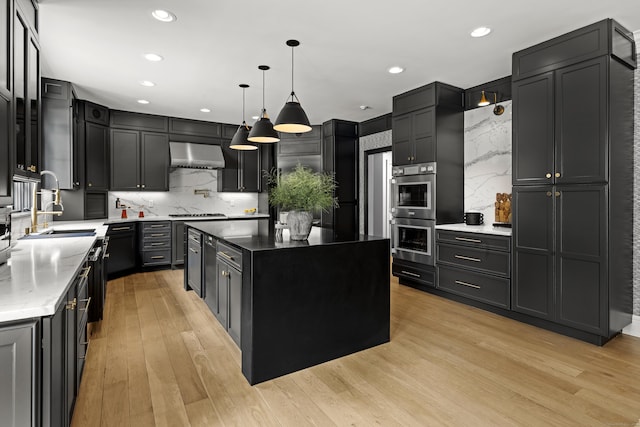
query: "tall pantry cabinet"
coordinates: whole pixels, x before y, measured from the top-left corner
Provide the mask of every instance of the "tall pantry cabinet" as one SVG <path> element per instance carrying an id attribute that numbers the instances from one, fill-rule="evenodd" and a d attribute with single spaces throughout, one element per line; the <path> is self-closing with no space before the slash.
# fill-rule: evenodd
<path id="1" fill-rule="evenodd" d="M 632 304 L 633 134 L 633 77 L 636 64 L 636 53 L 633 35 L 613 20 L 608 19 L 513 54 L 513 269 L 512 310 L 550 322 L 541 325 L 601 345 L 631 322 Z"/>

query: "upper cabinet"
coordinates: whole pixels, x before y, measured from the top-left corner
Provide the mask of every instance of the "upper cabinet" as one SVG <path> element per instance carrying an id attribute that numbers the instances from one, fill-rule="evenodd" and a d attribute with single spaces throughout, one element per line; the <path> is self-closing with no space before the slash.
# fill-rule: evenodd
<path id="1" fill-rule="evenodd" d="M 463 90 L 440 82 L 436 82 L 393 97 L 392 130 L 392 145 L 393 165 L 407 165 L 444 160 L 452 155 L 457 156 L 457 151 L 462 150 L 464 115 L 464 101 Z"/>
<path id="2" fill-rule="evenodd" d="M 11 79 L 12 71 L 10 49 L 12 37 L 11 28 L 11 24 L 13 15 L 12 0 L 0 0 L 0 206 L 7 204 L 11 204 L 13 165 L 12 152 L 11 148 L 14 143 L 14 139 L 12 109 L 12 94 Z"/>
<path id="3" fill-rule="evenodd" d="M 15 11 L 13 25 L 13 98 L 15 109 L 15 151 L 14 174 L 30 177 L 39 177 L 40 163 L 40 76 L 39 46 L 37 36 L 37 5 L 28 0 L 20 0 L 15 3 Z"/>

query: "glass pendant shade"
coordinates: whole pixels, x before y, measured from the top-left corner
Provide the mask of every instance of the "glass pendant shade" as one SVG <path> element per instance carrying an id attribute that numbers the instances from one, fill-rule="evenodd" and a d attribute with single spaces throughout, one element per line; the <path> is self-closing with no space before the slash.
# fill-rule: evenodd
<path id="1" fill-rule="evenodd" d="M 248 141 L 248 137 L 251 128 L 244 121 L 238 128 L 231 141 L 230 145 L 230 149 L 247 151 L 253 150 L 257 150 L 259 148 L 255 145 Z"/>
<path id="2" fill-rule="evenodd" d="M 289 133 L 304 133 L 312 130 L 309 120 L 305 112 L 298 101 L 288 101 L 280 112 L 275 122 L 274 129 L 280 132 Z M 296 96 L 293 93 L 292 96 Z"/>
<path id="3" fill-rule="evenodd" d="M 478 106 L 486 106 L 490 104 L 490 103 L 486 97 L 485 95 L 485 91 L 482 91 L 481 95 L 481 99 L 479 103 L 478 102 Z"/>
<path id="4" fill-rule="evenodd" d="M 263 109 L 260 119 L 255 123 L 249 134 L 247 139 L 251 142 L 262 143 L 274 143 L 280 141 L 279 136 L 268 116 L 265 109 Z"/>
<path id="5" fill-rule="evenodd" d="M 291 48 L 291 61 L 291 84 L 292 88 L 289 102 L 287 101 L 276 119 L 274 127 L 276 131 L 287 133 L 294 133 L 298 134 L 308 132 L 312 130 L 310 122 L 297 97 L 295 94 L 293 87 L 294 79 L 294 59 L 293 52 L 295 47 L 299 46 L 299 41 L 295 40 L 289 40 L 285 43 Z"/>

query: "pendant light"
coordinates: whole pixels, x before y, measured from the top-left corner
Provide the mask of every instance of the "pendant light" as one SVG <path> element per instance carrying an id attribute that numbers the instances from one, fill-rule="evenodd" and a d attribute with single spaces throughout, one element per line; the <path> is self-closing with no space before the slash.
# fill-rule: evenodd
<path id="1" fill-rule="evenodd" d="M 278 134 L 274 128 L 267 114 L 265 106 L 265 72 L 271 68 L 266 65 L 261 65 L 258 67 L 263 73 L 263 104 L 260 117 L 251 130 L 248 136 L 248 141 L 260 143 L 271 143 L 278 142 L 280 139 Z"/>
<path id="2" fill-rule="evenodd" d="M 248 136 L 250 132 L 251 127 L 246 124 L 245 117 L 245 90 L 250 86 L 246 84 L 240 84 L 239 87 L 242 88 L 243 93 L 242 114 L 242 124 L 238 128 L 232 139 L 230 144 L 230 148 L 236 150 L 256 150 L 259 148 L 247 140 Z"/>
<path id="3" fill-rule="evenodd" d="M 286 102 L 285 105 L 280 112 L 275 122 L 274 129 L 280 132 L 289 133 L 304 133 L 312 130 L 309 120 L 298 99 L 294 91 L 294 56 L 293 52 L 295 47 L 299 46 L 300 42 L 297 40 L 289 40 L 285 43 L 291 48 L 292 62 L 291 71 L 292 69 L 291 82 L 292 90 L 290 96 L 291 100 Z"/>

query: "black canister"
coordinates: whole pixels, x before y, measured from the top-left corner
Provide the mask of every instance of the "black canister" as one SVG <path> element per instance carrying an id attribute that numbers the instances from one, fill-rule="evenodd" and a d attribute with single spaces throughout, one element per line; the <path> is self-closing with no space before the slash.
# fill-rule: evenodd
<path id="1" fill-rule="evenodd" d="M 468 212 L 464 214 L 464 220 L 467 225 L 482 225 L 484 222 L 483 213 L 475 212 Z"/>

